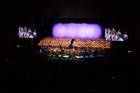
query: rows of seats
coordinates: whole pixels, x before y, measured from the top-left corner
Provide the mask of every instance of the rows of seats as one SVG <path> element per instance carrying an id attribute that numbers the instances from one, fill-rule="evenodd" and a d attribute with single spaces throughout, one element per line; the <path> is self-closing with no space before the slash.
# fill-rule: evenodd
<path id="1" fill-rule="evenodd" d="M 75 39 L 72 45 L 74 47 L 84 47 L 99 48 L 110 48 L 111 47 L 111 43 L 110 42 L 103 39 L 95 40 L 89 40 Z M 52 38 L 48 37 L 50 38 L 45 38 L 43 39 L 39 42 L 39 46 L 54 46 L 67 47 L 71 44 L 71 40 L 73 39 L 69 38 Z"/>
<path id="2" fill-rule="evenodd" d="M 110 48 L 111 45 L 110 42 L 107 41 L 102 39 L 98 40 L 86 40 L 76 39 L 73 45 L 73 46 L 78 47 L 85 47 L 98 48 Z"/>
<path id="3" fill-rule="evenodd" d="M 39 46 L 47 46 L 52 45 L 50 46 L 55 46 L 68 47 L 69 43 L 70 45 L 71 39 L 67 38 L 45 38 L 39 42 Z"/>

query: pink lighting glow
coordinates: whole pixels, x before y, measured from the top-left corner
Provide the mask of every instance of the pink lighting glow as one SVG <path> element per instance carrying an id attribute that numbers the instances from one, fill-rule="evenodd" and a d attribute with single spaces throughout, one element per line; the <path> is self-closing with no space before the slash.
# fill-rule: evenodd
<path id="1" fill-rule="evenodd" d="M 90 24 L 82 23 L 84 24 L 80 23 L 57 23 L 59 24 L 55 24 L 53 28 L 53 36 L 55 37 L 59 37 L 74 38 L 89 39 L 97 39 L 101 38 L 102 34 L 102 30 L 100 26 L 101 25 L 95 24 Z"/>

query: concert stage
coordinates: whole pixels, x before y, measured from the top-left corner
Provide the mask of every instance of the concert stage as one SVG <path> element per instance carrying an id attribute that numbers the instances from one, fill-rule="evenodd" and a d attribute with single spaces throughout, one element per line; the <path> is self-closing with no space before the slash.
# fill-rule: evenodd
<path id="1" fill-rule="evenodd" d="M 50 59 L 64 59 L 68 60 L 73 59 L 71 60 L 77 59 L 75 60 L 79 59 L 94 58 L 98 58 L 107 57 L 109 55 L 109 51 L 111 47 L 111 43 L 110 42 L 103 39 L 93 40 L 84 39 L 80 39 L 76 38 L 78 39 L 66 38 L 53 38 L 47 37 L 49 38 L 45 38 L 40 41 L 38 45 L 40 46 L 40 53 L 45 55 Z"/>

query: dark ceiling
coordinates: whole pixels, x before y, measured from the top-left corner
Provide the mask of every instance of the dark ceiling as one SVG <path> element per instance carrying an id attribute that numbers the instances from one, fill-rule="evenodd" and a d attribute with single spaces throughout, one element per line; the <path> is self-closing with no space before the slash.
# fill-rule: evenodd
<path id="1" fill-rule="evenodd" d="M 106 1 L 102 0 L 53 0 L 35 1 L 29 1 L 23 0 L 25 1 L 15 1 L 17 2 L 11 1 L 7 3 L 6 0 L 3 7 L 2 5 L 3 12 L 2 14 L 7 17 L 17 19 L 23 19 L 42 18 L 55 17 L 70 18 L 101 18 L 120 19 L 129 19 L 133 16 L 134 12 L 134 11 L 131 6 L 133 5 L 133 4 L 125 0 L 105 0 Z"/>

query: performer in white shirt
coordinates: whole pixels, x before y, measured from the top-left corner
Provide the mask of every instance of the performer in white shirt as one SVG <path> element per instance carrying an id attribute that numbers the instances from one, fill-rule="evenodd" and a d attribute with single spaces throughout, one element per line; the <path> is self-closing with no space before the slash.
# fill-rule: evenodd
<path id="1" fill-rule="evenodd" d="M 125 32 L 123 35 L 124 40 L 127 41 L 128 39 L 128 34 Z"/>
<path id="2" fill-rule="evenodd" d="M 123 41 L 125 40 L 121 37 L 123 36 L 119 36 L 118 41 Z"/>
<path id="3" fill-rule="evenodd" d="M 30 28 L 28 29 L 28 33 L 31 33 L 32 32 Z"/>
<path id="4" fill-rule="evenodd" d="M 117 35 L 122 35 L 122 34 L 119 29 L 117 32 Z"/>
<path id="5" fill-rule="evenodd" d="M 119 38 L 117 34 L 118 33 L 115 33 L 114 40 L 114 41 L 118 41 L 118 37 Z"/>
<path id="6" fill-rule="evenodd" d="M 32 36 L 30 33 L 29 38 L 34 38 L 33 35 Z"/>
<path id="7" fill-rule="evenodd" d="M 110 38 L 111 38 L 111 41 L 114 41 L 115 35 L 115 33 L 113 31 Z"/>
<path id="8" fill-rule="evenodd" d="M 37 35 L 36 31 L 34 31 L 33 34 L 34 37 L 38 36 Z"/>

